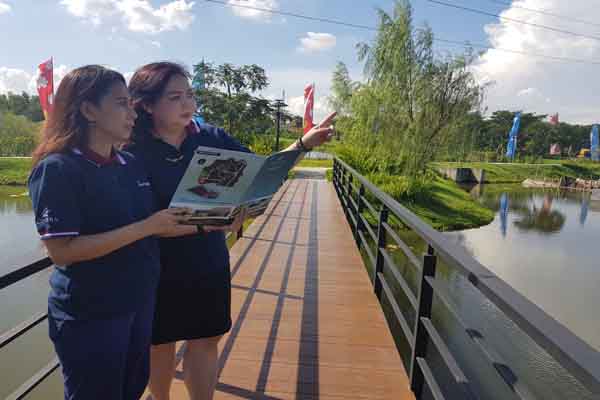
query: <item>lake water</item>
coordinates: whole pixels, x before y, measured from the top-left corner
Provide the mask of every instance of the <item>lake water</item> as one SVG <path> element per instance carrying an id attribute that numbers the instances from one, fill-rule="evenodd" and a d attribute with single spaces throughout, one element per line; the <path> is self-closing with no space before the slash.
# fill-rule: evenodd
<path id="1" fill-rule="evenodd" d="M 43 257 L 44 253 L 35 231 L 29 198 L 23 195 L 26 191 L 26 187 L 0 187 L 0 276 Z M 42 323 L 28 333 L 20 337 L 0 351 L 0 398 L 5 398 L 41 368 L 51 361 L 54 356 L 52 347 L 47 337 L 47 323 Z M 48 282 L 49 272 L 44 271 L 0 291 L 0 333 L 8 330 L 36 313 L 47 309 Z M 31 399 L 59 399 L 62 395 L 61 377 L 55 372 L 52 377 L 45 382 L 31 394 Z"/>
<path id="2" fill-rule="evenodd" d="M 600 351 L 600 318 L 596 312 L 600 301 L 600 202 L 590 200 L 589 193 L 566 191 L 545 191 L 524 189 L 518 186 L 488 186 L 471 189 L 471 194 L 487 207 L 497 212 L 493 223 L 484 227 L 450 234 L 477 259 L 514 288 L 574 332 L 592 346 Z"/>
<path id="3" fill-rule="evenodd" d="M 518 186 L 488 186 L 471 189 L 472 196 L 497 213 L 494 221 L 486 227 L 447 234 L 475 256 L 483 264 L 595 348 L 600 349 L 600 322 L 596 308 L 600 302 L 600 265 L 598 261 L 600 236 L 600 204 L 590 201 L 588 194 L 576 193 L 546 192 L 524 189 Z M 466 324 L 477 328 L 498 353 L 507 359 L 519 358 L 523 361 L 509 366 L 519 376 L 526 375 L 530 393 L 540 399 L 586 399 L 591 398 L 550 359 L 542 354 L 489 304 L 477 297 L 472 288 L 454 274 L 447 274 L 449 292 Z M 0 187 L 0 275 L 44 256 L 34 229 L 30 201 L 23 193 L 26 188 Z M 47 325 L 42 324 L 31 332 L 18 339 L 0 352 L 0 399 L 5 397 L 53 358 L 53 350 L 47 338 Z M 42 272 L 26 280 L 0 291 L 0 334 L 37 312 L 45 309 L 48 290 L 48 272 Z M 503 400 L 516 398 L 513 393 L 492 383 L 494 373 L 485 362 L 462 351 L 472 345 L 436 302 L 433 319 L 451 348 L 455 350 L 468 375 L 474 372 L 484 376 L 475 385 L 495 388 L 489 398 Z M 54 373 L 51 379 L 35 392 L 31 398 L 48 399 L 61 398 L 60 374 Z"/>

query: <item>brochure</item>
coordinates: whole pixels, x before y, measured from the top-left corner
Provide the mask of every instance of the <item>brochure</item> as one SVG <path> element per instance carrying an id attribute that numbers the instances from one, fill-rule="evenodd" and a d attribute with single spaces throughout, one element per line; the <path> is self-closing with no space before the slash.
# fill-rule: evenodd
<path id="1" fill-rule="evenodd" d="M 200 146 L 196 149 L 193 157 L 170 203 L 170 207 L 186 208 L 192 211 L 187 223 L 197 225 L 230 225 L 240 211 L 246 207 L 249 217 L 256 217 L 264 212 L 273 196 L 287 178 L 289 170 L 294 166 L 303 153 L 299 150 L 285 151 L 266 157 L 248 153 Z"/>

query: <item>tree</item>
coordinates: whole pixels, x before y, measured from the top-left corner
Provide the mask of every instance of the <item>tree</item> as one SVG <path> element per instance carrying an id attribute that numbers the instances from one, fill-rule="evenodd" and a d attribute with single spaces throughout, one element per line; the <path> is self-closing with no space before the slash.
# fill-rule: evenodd
<path id="1" fill-rule="evenodd" d="M 196 88 L 196 92 L 204 118 L 215 125 L 224 126 L 230 133 L 248 133 L 256 130 L 264 131 L 274 124 L 271 116 L 272 110 L 269 101 L 261 97 L 253 96 L 256 92 L 267 88 L 269 83 L 264 69 L 255 64 L 238 67 L 228 63 L 216 66 L 208 62 L 203 61 L 194 66 L 194 82 L 202 82 L 202 85 Z"/>
<path id="2" fill-rule="evenodd" d="M 338 62 L 334 71 L 333 74 L 331 90 L 331 95 L 328 100 L 331 107 L 337 112 L 339 116 L 345 116 L 350 114 L 351 110 L 351 105 L 352 95 L 354 91 L 358 86 L 357 83 L 353 82 L 350 78 L 348 70 L 346 66 L 343 62 Z"/>
<path id="3" fill-rule="evenodd" d="M 0 111 L 0 156 L 26 156 L 30 155 L 34 148 L 37 141 L 37 138 L 42 124 L 33 122 L 21 115 L 16 115 L 12 113 Z"/>
<path id="4" fill-rule="evenodd" d="M 19 95 L 11 92 L 6 93 L 8 94 L 0 94 L 0 112 L 5 111 L 18 115 L 22 115 L 35 122 L 41 121 L 44 119 L 38 96 L 30 96 L 26 91 Z"/>
<path id="5" fill-rule="evenodd" d="M 483 88 L 477 84 L 469 68 L 474 57 L 469 53 L 458 57 L 435 58 L 433 50 L 433 35 L 430 28 L 414 29 L 412 22 L 412 10 L 408 1 L 397 1 L 392 16 L 380 9 L 378 31 L 373 44 L 362 44 L 358 46 L 360 60 L 365 62 L 365 71 L 368 81 L 352 94 L 352 117 L 349 140 L 380 155 L 381 159 L 388 160 L 405 175 L 415 177 L 424 172 L 428 162 L 435 158 L 452 136 L 461 132 L 456 128 L 463 122 L 467 115 L 478 108 L 481 102 Z M 377 163 L 382 168 L 387 168 L 386 163 Z"/>

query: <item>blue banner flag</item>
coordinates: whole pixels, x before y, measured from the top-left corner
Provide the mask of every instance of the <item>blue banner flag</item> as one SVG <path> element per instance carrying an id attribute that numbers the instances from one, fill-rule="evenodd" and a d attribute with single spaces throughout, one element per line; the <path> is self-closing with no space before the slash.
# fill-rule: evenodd
<path id="1" fill-rule="evenodd" d="M 594 124 L 592 128 L 591 137 L 591 159 L 594 161 L 600 161 L 599 146 L 599 128 L 597 124 Z"/>
<path id="2" fill-rule="evenodd" d="M 517 112 L 514 119 L 512 128 L 509 134 L 509 138 L 507 148 L 506 156 L 510 159 L 514 159 L 516 151 L 517 145 L 517 138 L 520 126 L 521 116 L 521 112 Z"/>

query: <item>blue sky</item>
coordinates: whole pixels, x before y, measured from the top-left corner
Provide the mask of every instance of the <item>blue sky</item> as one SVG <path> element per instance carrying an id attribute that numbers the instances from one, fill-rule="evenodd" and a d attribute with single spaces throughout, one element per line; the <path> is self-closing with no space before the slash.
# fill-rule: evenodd
<path id="1" fill-rule="evenodd" d="M 354 79 L 361 79 L 362 66 L 357 61 L 355 43 L 372 40 L 373 33 L 364 30 L 280 16 L 242 14 L 229 7 L 198 0 L 0 0 L 0 91 L 21 90 L 23 79 L 35 73 L 35 65 L 52 55 L 59 74 L 80 65 L 95 63 L 108 65 L 124 73 L 129 73 L 145 63 L 163 59 L 183 62 L 189 66 L 203 58 L 216 63 L 259 64 L 265 68 L 273 84 L 263 95 L 276 96 L 284 89 L 294 109 L 298 108 L 298 99 L 305 84 L 314 80 L 317 84 L 317 117 L 326 112 L 324 96 L 328 94 L 331 73 L 338 60 L 347 63 Z M 394 0 L 235 0 L 239 2 L 373 26 L 377 24 L 376 7 L 391 10 Z M 415 22 L 419 24 L 427 21 L 439 37 L 455 40 L 469 40 L 482 43 L 498 39 L 484 29 L 487 24 L 503 27 L 496 18 L 471 14 L 433 4 L 424 0 L 414 0 Z M 488 0 L 449 0 L 447 1 L 496 13 L 515 11 Z M 525 83 L 512 89 L 513 97 L 524 90 L 527 96 L 543 90 Z M 498 107 L 520 107 L 505 94 L 505 101 L 499 101 Z M 496 62 L 481 74 L 486 77 L 497 70 Z M 535 7 L 542 0 L 520 0 Z M 524 43 L 510 41 L 508 45 L 522 48 Z M 457 47 L 440 46 L 440 49 L 457 50 Z M 308 49 L 301 50 L 302 38 Z M 549 6 L 558 1 L 545 0 Z"/>

